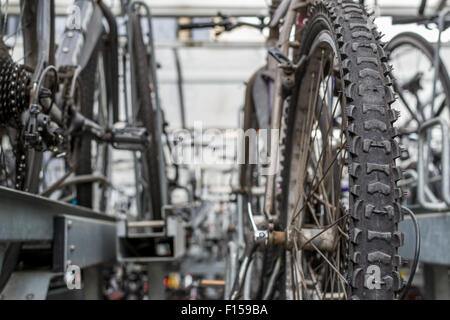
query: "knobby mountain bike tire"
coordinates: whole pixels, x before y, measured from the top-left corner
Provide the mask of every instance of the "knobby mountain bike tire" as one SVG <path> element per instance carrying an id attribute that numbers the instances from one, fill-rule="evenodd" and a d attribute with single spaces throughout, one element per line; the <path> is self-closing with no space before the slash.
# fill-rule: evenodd
<path id="1" fill-rule="evenodd" d="M 282 195 L 280 205 L 282 225 L 294 235 L 294 239 L 309 228 L 329 228 L 331 234 L 335 234 L 334 242 L 327 251 L 317 250 L 319 245 L 315 240 L 305 244 L 296 240 L 284 258 L 284 272 L 279 288 L 287 298 L 302 299 L 394 299 L 403 282 L 396 268 L 403 262 L 396 250 L 402 245 L 403 235 L 397 231 L 397 223 L 402 220 L 400 205 L 402 194 L 396 183 L 401 177 L 401 171 L 395 166 L 395 159 L 400 156 L 399 145 L 394 139 L 397 134 L 392 125 L 399 115 L 389 107 L 395 101 L 385 52 L 372 18 L 363 7 L 350 1 L 334 1 L 318 1 L 310 9 L 305 27 L 301 34 L 300 56 L 306 55 L 307 61 L 296 75 L 296 83 L 284 119 L 286 123 L 286 141 L 282 149 Z"/>

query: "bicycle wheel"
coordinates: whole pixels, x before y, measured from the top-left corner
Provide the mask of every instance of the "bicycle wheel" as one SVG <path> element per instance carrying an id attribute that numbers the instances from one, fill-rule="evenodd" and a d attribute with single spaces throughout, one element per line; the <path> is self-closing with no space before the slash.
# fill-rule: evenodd
<path id="1" fill-rule="evenodd" d="M 156 114 L 153 104 L 151 93 L 152 89 L 152 83 L 147 47 L 144 42 L 142 29 L 138 12 L 134 11 L 131 14 L 133 39 L 132 39 L 134 68 L 137 111 L 135 109 L 135 123 L 146 128 L 151 140 L 150 146 L 143 151 L 140 159 L 141 171 L 139 176 L 144 190 L 140 196 L 142 200 L 143 208 L 142 212 L 148 212 L 150 209 L 152 213 L 151 219 L 161 219 L 161 208 L 163 203 L 160 176 L 160 170 L 166 170 L 159 164 L 162 162 L 159 156 L 160 140 L 158 133 Z"/>
<path id="2" fill-rule="evenodd" d="M 399 98 L 394 105 L 403 115 L 397 124 L 401 133 L 400 138 L 402 144 L 409 153 L 402 158 L 401 167 L 407 170 L 407 174 L 414 176 L 418 159 L 417 138 L 419 126 L 426 121 L 436 117 L 440 117 L 450 120 L 450 79 L 444 64 L 440 58 L 438 75 L 436 79 L 436 94 L 432 108 L 433 82 L 436 69 L 434 59 L 435 50 L 429 42 L 419 35 L 411 32 L 405 32 L 397 35 L 388 43 L 387 48 L 388 57 L 393 68 L 394 88 Z M 429 184 L 434 194 L 441 198 L 441 183 L 439 177 L 441 173 L 441 161 L 442 148 L 440 141 L 435 141 L 439 135 L 438 129 L 432 129 L 427 145 L 431 150 L 427 153 L 429 157 L 429 175 L 434 175 L 438 180 Z M 416 187 L 411 187 L 408 191 L 408 201 L 416 202 Z"/>
<path id="3" fill-rule="evenodd" d="M 103 143 L 97 141 L 88 135 L 84 135 L 74 140 L 75 156 L 75 174 L 78 176 L 87 176 L 97 175 L 102 182 L 91 182 L 80 183 L 76 185 L 76 204 L 94 209 L 102 212 L 106 211 L 108 203 L 110 187 L 108 184 L 111 176 L 111 148 L 109 143 Z M 85 68 L 81 73 L 78 80 L 78 86 L 75 95 L 77 96 L 76 107 L 81 114 L 95 122 L 103 128 L 107 130 L 112 128 L 112 111 L 106 97 L 106 77 L 101 44 L 98 44 L 98 48 L 93 53 L 88 63 Z"/>
<path id="4" fill-rule="evenodd" d="M 440 58 L 439 71 L 436 84 L 436 94 L 433 112 L 431 109 L 433 80 L 435 71 L 434 55 L 435 51 L 432 45 L 420 35 L 410 32 L 405 32 L 397 35 L 387 44 L 386 51 L 388 55 L 389 61 L 393 68 L 394 88 L 399 98 L 394 105 L 401 113 L 402 117 L 397 124 L 400 130 L 404 132 L 417 132 L 418 126 L 425 121 L 437 117 L 442 116 L 448 119 L 450 117 L 449 113 L 450 101 L 450 81 L 449 76 L 444 64 Z"/>
<path id="5" fill-rule="evenodd" d="M 370 17 L 361 6 L 350 1 L 327 2 L 322 0 L 311 7 L 308 20 L 301 34 L 300 56 L 306 55 L 306 62 L 296 75 L 296 83 L 285 118 L 286 122 L 286 141 L 283 150 L 281 217 L 282 223 L 286 228 L 288 249 L 284 258 L 284 272 L 281 287 L 288 299 L 393 299 L 403 283 L 397 268 L 400 259 L 396 252 L 402 241 L 402 234 L 397 231 L 397 224 L 401 218 L 399 200 L 402 194 L 395 184 L 400 178 L 400 172 L 395 165 L 395 160 L 399 155 L 399 148 L 394 138 L 397 132 L 391 127 L 397 116 L 389 107 L 394 100 L 389 81 L 386 57 L 378 40 L 379 35 Z"/>
<path id="6" fill-rule="evenodd" d="M 248 84 L 246 92 L 243 129 L 245 133 L 249 138 L 244 141 L 245 145 L 245 162 L 241 167 L 240 179 L 241 189 L 245 192 L 242 203 L 242 208 L 244 223 L 244 236 L 246 244 L 252 243 L 254 239 L 248 239 L 254 236 L 252 232 L 248 233 L 245 230 L 252 230 L 252 226 L 248 214 L 248 203 L 252 204 L 251 205 L 255 220 L 257 224 L 264 223 L 265 219 L 263 212 L 264 208 L 263 195 L 266 178 L 261 171 L 262 165 L 260 162 L 261 157 L 259 156 L 267 146 L 263 145 L 264 141 L 260 140 L 258 134 L 261 127 L 258 122 L 254 97 L 254 87 L 256 78 L 261 76 L 261 72 L 266 68 L 261 68 L 253 75 Z M 266 248 L 259 246 L 253 255 L 246 274 L 245 280 L 242 285 L 242 299 L 249 300 L 262 299 L 272 270 L 275 263 L 274 259 L 278 256 L 273 248 Z"/>

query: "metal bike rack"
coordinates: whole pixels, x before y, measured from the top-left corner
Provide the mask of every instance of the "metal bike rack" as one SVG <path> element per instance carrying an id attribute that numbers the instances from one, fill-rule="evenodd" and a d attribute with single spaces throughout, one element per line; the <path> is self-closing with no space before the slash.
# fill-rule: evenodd
<path id="1" fill-rule="evenodd" d="M 450 182 L 449 169 L 450 161 L 449 146 L 450 142 L 448 132 L 449 128 L 447 122 L 443 119 L 439 118 L 435 118 L 427 121 L 422 124 L 419 130 L 419 141 L 418 170 L 418 203 L 424 208 L 428 210 L 441 211 L 450 209 Z M 428 201 L 425 195 L 428 188 L 428 175 L 427 171 L 428 165 L 428 158 L 424 151 L 427 138 L 427 134 L 430 129 L 437 126 L 440 127 L 442 138 L 442 158 L 441 162 L 442 168 L 442 177 L 441 186 L 442 196 L 445 202 L 438 202 Z"/>
<path id="2" fill-rule="evenodd" d="M 417 195 L 419 206 L 415 208 L 419 213 L 425 209 L 426 213 L 416 215 L 421 232 L 421 248 L 420 261 L 423 265 L 423 278 L 427 299 L 448 299 L 450 291 L 448 283 L 448 268 L 450 264 L 450 253 L 448 249 L 450 245 L 450 194 L 449 172 L 450 160 L 448 125 L 444 119 L 434 118 L 423 123 L 419 130 L 417 174 L 414 170 L 407 170 L 406 175 L 410 176 L 405 183 L 411 186 L 417 185 Z M 429 135 L 429 130 L 439 126 L 442 140 L 441 176 L 428 179 L 428 154 L 425 154 L 425 148 Z M 410 217 L 406 217 L 404 221 L 399 224 L 399 230 L 405 234 L 404 245 L 398 249 L 401 256 L 411 260 L 413 256 L 415 243 L 414 232 Z M 442 201 L 435 195 L 429 185 L 433 180 L 441 182 Z"/>
<path id="3" fill-rule="evenodd" d="M 25 271 L 17 271 L 12 274 L 10 280 L 1 294 L 3 299 L 45 299 L 50 281 L 53 277 L 63 275 L 68 266 L 76 266 L 82 269 L 108 262 L 114 261 L 116 254 L 116 218 L 81 207 L 72 205 L 31 194 L 3 187 L 0 187 L 0 262 L 2 260 L 6 243 L 17 242 L 30 246 L 34 244 L 47 243 L 51 244 L 51 259 L 47 268 L 43 270 L 42 267 Z M 36 247 L 43 251 L 49 249 Z"/>
<path id="4" fill-rule="evenodd" d="M 450 163 L 449 144 L 450 142 L 448 134 L 449 128 L 447 123 L 444 119 L 436 117 L 422 123 L 419 129 L 419 148 L 418 171 L 418 201 L 421 206 L 428 210 L 442 211 L 450 209 L 450 182 L 449 169 Z M 425 195 L 425 190 L 427 189 L 428 179 L 427 171 L 428 165 L 428 155 L 424 155 L 424 146 L 428 139 L 428 132 L 432 127 L 440 126 L 442 137 L 442 157 L 441 161 L 442 171 L 442 178 L 441 185 L 442 197 L 445 202 L 427 201 Z M 440 60 L 441 35 L 444 29 L 446 16 L 450 13 L 450 9 L 446 8 L 439 13 L 438 20 L 438 38 L 434 58 L 435 71 L 434 74 L 432 91 L 431 108 L 433 113 L 436 94 L 437 80 L 439 72 Z"/>
<path id="5" fill-rule="evenodd" d="M 149 262 L 164 262 L 173 261 L 183 256 L 185 249 L 185 230 L 183 221 L 177 214 L 177 210 L 191 210 L 191 206 L 179 206 L 167 205 L 162 208 L 162 215 L 165 220 L 133 221 L 122 220 L 118 223 L 117 234 L 117 259 L 122 262 L 146 263 Z"/>

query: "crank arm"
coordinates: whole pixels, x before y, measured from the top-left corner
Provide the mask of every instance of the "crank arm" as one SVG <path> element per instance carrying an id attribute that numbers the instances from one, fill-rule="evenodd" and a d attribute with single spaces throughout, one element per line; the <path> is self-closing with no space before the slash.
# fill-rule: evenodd
<path id="1" fill-rule="evenodd" d="M 106 134 L 102 137 L 102 141 L 106 142 L 111 143 L 114 148 L 120 150 L 125 150 L 138 151 L 143 150 L 148 147 L 150 142 L 150 138 L 147 133 L 147 129 L 140 127 L 127 127 L 119 129 L 114 129 Z"/>

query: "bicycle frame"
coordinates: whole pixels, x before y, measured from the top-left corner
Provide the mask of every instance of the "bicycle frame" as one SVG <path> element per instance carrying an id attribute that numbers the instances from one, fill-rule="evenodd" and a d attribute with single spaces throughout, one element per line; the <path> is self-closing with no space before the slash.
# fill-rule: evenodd
<path id="1" fill-rule="evenodd" d="M 283 77 L 282 71 L 279 67 L 277 70 L 274 85 L 274 96 L 272 102 L 271 129 L 280 132 L 281 126 L 281 118 L 282 116 L 284 99 L 281 95 L 281 89 L 283 81 L 282 77 Z M 303 0 L 293 0 L 290 4 L 286 16 L 285 21 L 283 25 L 277 45 L 278 48 L 281 53 L 287 56 L 289 47 L 289 39 L 291 28 L 294 23 L 297 12 L 293 9 L 300 3 L 303 3 Z M 274 220 L 273 207 L 275 187 L 275 182 L 277 175 L 273 174 L 268 177 L 266 188 L 264 207 L 264 212 L 270 219 Z M 278 165 L 279 159 L 279 145 L 280 141 L 273 141 L 272 134 L 271 136 L 269 153 L 269 157 L 271 166 L 275 164 Z M 271 58 L 269 61 L 269 69 L 270 67 L 270 62 Z"/>
<path id="2" fill-rule="evenodd" d="M 313 1 L 307 0 L 284 0 L 282 1 L 274 1 L 274 5 L 275 9 L 272 15 L 272 19 L 269 25 L 269 36 L 267 40 L 267 44 L 269 48 L 276 47 L 279 51 L 281 55 L 288 56 L 290 45 L 289 38 L 299 10 L 305 15 L 308 7 Z M 278 134 L 270 135 L 269 146 L 269 151 L 270 166 L 273 168 L 278 168 L 279 160 L 279 147 L 281 139 L 280 135 L 283 109 L 285 98 L 282 94 L 282 87 L 288 82 L 292 81 L 292 74 L 287 74 L 283 68 L 279 65 L 275 59 L 268 58 L 267 65 L 267 70 L 275 70 L 275 81 L 274 79 L 271 101 L 272 107 L 270 128 L 272 132 L 278 132 Z M 274 173 L 267 177 L 264 199 L 264 213 L 271 223 L 277 220 L 278 214 L 274 209 L 275 183 L 278 173 Z M 279 24 L 283 19 L 283 23 L 280 31 Z M 251 90 L 247 90 L 246 96 L 251 94 Z M 245 172 L 245 164 L 242 171 Z M 241 183 L 243 178 L 241 172 Z"/>
<path id="3" fill-rule="evenodd" d="M 56 54 L 54 52 L 55 45 L 54 22 L 55 14 L 53 1 L 40 0 L 34 1 L 25 0 L 23 3 L 22 22 L 24 26 L 24 51 L 27 52 L 29 43 L 33 46 L 33 42 L 37 47 L 37 52 L 31 52 L 31 56 L 25 63 L 35 68 L 32 77 L 33 86 L 31 96 L 33 101 L 39 79 L 45 76 L 44 72 L 46 68 L 54 64 L 58 70 L 72 70 L 75 79 L 89 60 L 100 38 L 104 33 L 102 18 L 102 12 L 108 13 L 108 9 L 94 1 L 74 0 L 74 8 L 73 15 L 68 18 L 62 41 Z M 36 194 L 39 188 L 39 174 L 42 162 L 42 152 L 31 149 L 28 156 L 30 169 L 26 178 L 25 189 Z M 117 68 L 112 64 L 111 76 L 107 78 L 108 102 L 113 104 L 113 120 L 118 118 L 118 97 L 113 93 L 118 86 Z M 50 112 L 51 118 L 57 123 L 61 123 L 61 112 L 51 105 Z M 113 39 L 117 38 L 116 28 L 110 26 L 110 37 Z M 114 47 L 106 54 L 111 56 L 111 52 L 117 52 L 117 40 Z M 110 56 L 109 60 L 111 64 L 114 60 Z M 107 21 L 111 21 L 106 13 Z M 70 24 L 73 18 L 75 23 Z"/>
<path id="4" fill-rule="evenodd" d="M 128 128 L 123 131 L 101 126 L 81 114 L 72 107 L 77 80 L 80 74 L 85 68 L 100 44 L 102 56 L 109 66 L 105 71 L 106 101 L 108 112 L 112 112 L 113 123 L 118 121 L 118 38 L 116 21 L 114 15 L 101 1 L 91 0 L 75 0 L 72 8 L 72 12 L 66 20 L 66 27 L 58 51 L 54 54 L 54 6 L 52 1 L 39 0 L 35 2 L 27 0 L 22 8 L 26 8 L 21 14 L 26 28 L 24 32 L 26 40 L 45 39 L 41 41 L 36 41 L 35 45 L 30 47 L 38 53 L 31 66 L 35 66 L 32 78 L 33 87 L 31 91 L 31 100 L 34 104 L 33 115 L 28 126 L 32 137 L 37 136 L 36 114 L 45 110 L 52 122 L 59 127 L 66 125 L 63 112 L 68 105 L 71 113 L 70 129 L 85 134 L 91 134 L 93 138 L 103 142 L 112 143 L 115 148 L 135 151 L 147 143 L 145 132 L 141 132 L 140 128 Z M 156 98 L 153 104 L 155 109 L 158 138 L 162 137 L 162 112 L 160 108 L 156 72 L 156 63 L 154 59 L 154 49 L 151 25 L 151 14 L 147 5 L 139 1 L 129 1 L 126 6 L 125 15 L 136 9 L 144 9 L 149 28 L 149 44 L 151 51 L 149 58 L 150 73 Z M 41 170 L 43 153 L 32 146 L 29 151 L 29 168 L 26 179 L 26 185 L 25 190 L 34 193 L 39 191 L 39 174 Z M 57 96 L 56 100 L 49 99 L 47 105 L 40 107 L 36 96 L 40 91 L 41 84 L 47 80 L 46 76 L 49 71 L 54 72 L 57 86 L 63 85 L 63 89 Z M 167 204 L 167 182 L 165 170 L 159 170 L 162 193 L 162 205 Z M 164 155 L 161 143 L 156 151 L 159 155 L 160 167 L 164 168 Z M 132 90 L 131 111 L 135 114 L 137 100 L 136 93 Z M 126 35 L 129 43 L 133 38 L 132 30 L 129 23 Z M 127 52 L 130 56 L 130 62 L 133 66 L 133 47 L 129 45 Z M 56 185 L 44 191 L 43 195 L 49 195 L 59 187 Z M 131 79 L 135 81 L 135 69 L 130 67 Z M 88 182 L 102 181 L 91 175 Z M 64 76 L 64 82 L 58 82 L 59 74 Z M 108 25 L 108 32 L 104 26 L 104 17 Z M 38 145 L 37 149 L 42 150 Z"/>
<path id="5" fill-rule="evenodd" d="M 305 14 L 308 6 L 312 1 L 308 0 L 284 0 L 273 2 L 275 8 L 271 13 L 272 19 L 269 25 L 269 35 L 267 42 L 269 48 L 276 47 L 279 51 L 279 55 L 288 56 L 291 45 L 289 38 L 298 13 Z M 242 247 L 236 250 L 240 250 L 239 256 L 244 259 L 240 266 L 235 280 L 231 287 L 227 287 L 228 290 L 226 298 L 236 299 L 240 293 L 251 259 L 251 254 L 259 243 L 271 241 L 279 243 L 280 239 L 275 239 L 276 233 L 270 234 L 266 231 L 258 230 L 258 224 L 254 221 L 250 202 L 245 204 L 242 195 L 238 195 L 238 242 L 244 246 L 244 215 L 243 210 L 244 206 L 248 206 L 248 210 L 249 218 L 252 223 L 253 230 L 255 237 L 259 237 L 248 253 L 248 248 L 242 251 Z M 286 71 L 276 60 L 269 57 L 266 65 L 266 69 L 275 71 L 275 78 L 272 91 L 271 103 L 272 105 L 270 129 L 280 133 L 281 130 L 282 117 L 285 98 L 282 93 L 282 88 L 288 83 L 292 83 L 293 74 Z M 276 208 L 274 212 L 275 182 L 279 174 L 275 173 L 267 177 L 264 194 L 264 215 L 268 218 L 268 222 L 272 224 L 276 222 L 279 216 Z M 281 138 L 279 134 L 275 135 L 270 134 L 269 151 L 270 166 L 278 166 L 279 158 L 279 146 L 281 142 Z M 252 88 L 255 82 L 255 76 L 265 68 L 261 68 L 252 77 L 248 84 L 246 95 L 244 108 L 249 109 L 253 103 L 252 98 Z M 269 284 L 263 295 L 264 299 L 268 299 L 273 289 L 277 272 L 274 272 L 269 280 Z M 246 164 L 241 166 L 240 181 L 242 188 L 245 184 L 245 176 Z M 269 112 L 263 107 L 259 106 L 261 112 Z M 280 262 L 278 258 L 275 268 L 280 268 Z M 279 23 L 284 19 L 280 30 Z M 251 192 L 251 190 L 241 190 L 244 192 Z M 258 109 L 256 102 L 254 108 Z M 298 67 L 291 64 L 290 67 Z M 249 152 L 247 146 L 245 152 Z"/>

